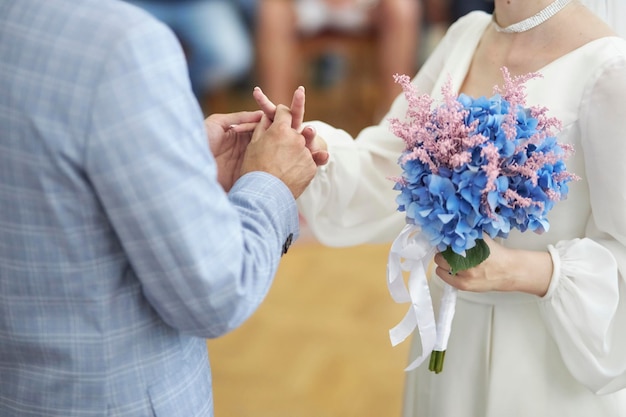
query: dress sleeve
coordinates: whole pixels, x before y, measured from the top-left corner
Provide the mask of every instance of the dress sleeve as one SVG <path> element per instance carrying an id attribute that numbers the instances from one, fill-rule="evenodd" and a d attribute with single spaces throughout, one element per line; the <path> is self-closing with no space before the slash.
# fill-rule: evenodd
<path id="1" fill-rule="evenodd" d="M 549 248 L 554 264 L 554 271 L 549 291 L 540 303 L 540 309 L 550 332 L 558 346 L 565 364 L 576 379 L 594 392 L 601 394 L 614 392 L 626 387 L 626 288 L 625 276 L 626 270 L 626 166 L 623 159 L 626 154 L 626 107 L 623 103 L 626 92 L 626 60 L 622 51 L 614 60 L 597 72 L 584 95 L 580 110 L 580 125 L 583 151 L 591 201 L 591 213 L 584 238 L 560 242 Z"/>
<path id="2" fill-rule="evenodd" d="M 173 34 L 163 26 L 151 21 L 126 29 L 103 62 L 101 78 L 96 86 L 85 148 L 85 173 L 99 198 L 107 218 L 129 261 L 128 277 L 135 275 L 141 283 L 143 293 L 150 304 L 169 325 L 182 331 L 202 337 L 215 337 L 235 328 L 253 313 L 266 295 L 275 273 L 287 238 L 298 233 L 298 212 L 293 196 L 281 181 L 266 173 L 250 173 L 239 179 L 227 195 L 218 184 L 215 161 L 209 149 L 201 111 L 192 93 L 182 50 Z"/>
<path id="3" fill-rule="evenodd" d="M 389 118 L 404 119 L 408 105 L 402 93 L 393 103 L 389 111 L 378 125 L 367 127 L 354 138 L 344 131 L 319 121 L 307 123 L 316 127 L 318 133 L 327 143 L 330 156 L 328 164 L 319 168 L 316 176 L 308 188 L 298 200 L 298 208 L 315 236 L 321 243 L 331 246 L 348 246 L 367 243 L 392 242 L 405 223 L 405 214 L 397 211 L 396 197 L 398 193 L 393 188 L 394 182 L 388 178 L 402 174 L 397 161 L 404 147 L 404 142 L 390 131 Z M 430 94 L 440 73 L 448 51 L 447 44 L 453 42 L 454 32 L 451 28 L 412 81 L 419 91 Z"/>

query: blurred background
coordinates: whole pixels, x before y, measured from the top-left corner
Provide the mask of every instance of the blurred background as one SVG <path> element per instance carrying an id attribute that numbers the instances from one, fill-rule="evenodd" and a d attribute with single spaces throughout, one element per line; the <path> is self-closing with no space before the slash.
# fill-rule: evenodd
<path id="1" fill-rule="evenodd" d="M 401 89 L 392 81 L 395 73 L 414 75 L 441 38 L 450 24 L 469 11 L 479 9 L 491 12 L 493 5 L 489 0 L 127 0 L 151 13 L 171 27 L 178 36 L 187 55 L 192 86 L 205 115 L 257 109 L 251 94 L 254 86 L 260 86 L 274 102 L 289 104 L 294 90 L 299 84 L 306 87 L 306 120 L 323 120 L 356 136 L 360 130 L 379 121 Z M 408 358 L 408 341 L 394 348 L 389 343 L 388 332 L 405 314 L 407 306 L 395 304 L 388 293 L 386 285 L 386 267 L 389 245 L 364 245 L 347 248 L 328 248 L 318 243 L 303 224 L 302 236 L 283 258 L 275 282 L 260 309 L 240 328 L 222 338 L 207 342 L 214 377 L 215 415 L 234 417 L 394 417 L 400 415 L 404 381 L 404 369 Z"/>

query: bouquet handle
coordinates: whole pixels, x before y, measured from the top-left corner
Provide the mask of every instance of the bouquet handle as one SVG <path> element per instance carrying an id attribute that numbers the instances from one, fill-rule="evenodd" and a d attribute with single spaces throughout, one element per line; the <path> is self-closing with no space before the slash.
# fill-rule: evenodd
<path id="1" fill-rule="evenodd" d="M 448 343 L 451 332 L 452 322 L 454 317 L 458 290 L 445 282 L 440 305 L 437 323 L 437 338 L 433 350 L 429 366 L 429 370 L 439 374 L 443 369 L 443 364 Z"/>

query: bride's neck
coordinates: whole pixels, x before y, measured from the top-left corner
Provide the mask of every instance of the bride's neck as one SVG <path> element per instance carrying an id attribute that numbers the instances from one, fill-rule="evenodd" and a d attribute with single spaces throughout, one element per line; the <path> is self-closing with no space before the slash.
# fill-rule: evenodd
<path id="1" fill-rule="evenodd" d="M 536 14 L 553 2 L 555 0 L 495 0 L 494 5 L 494 12 L 497 18 L 497 22 L 500 26 L 505 27 L 517 23 Z"/>

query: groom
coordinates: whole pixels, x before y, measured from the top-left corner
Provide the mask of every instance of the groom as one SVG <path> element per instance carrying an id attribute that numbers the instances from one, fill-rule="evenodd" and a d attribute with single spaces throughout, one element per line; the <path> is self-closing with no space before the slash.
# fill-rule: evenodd
<path id="1" fill-rule="evenodd" d="M 183 54 L 174 34 L 141 10 L 116 0 L 0 0 L 0 211 L 0 416 L 128 416 L 207 417 L 213 415 L 211 378 L 205 338 L 217 337 L 235 328 L 254 312 L 267 293 L 280 259 L 299 230 L 296 199 L 314 176 L 317 166 L 306 144 L 313 132 L 293 130 L 301 116 L 280 105 L 269 118 L 260 111 L 210 116 L 205 123 L 191 89 Z"/>

